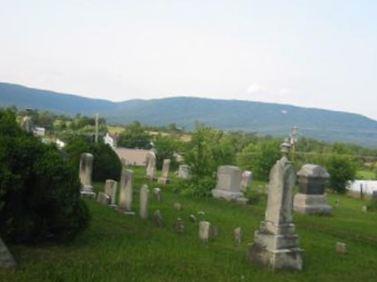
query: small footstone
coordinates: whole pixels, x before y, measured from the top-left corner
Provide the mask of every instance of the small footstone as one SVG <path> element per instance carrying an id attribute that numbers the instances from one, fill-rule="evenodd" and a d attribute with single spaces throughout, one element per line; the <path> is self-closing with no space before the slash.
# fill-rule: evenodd
<path id="1" fill-rule="evenodd" d="M 153 193 L 155 197 L 155 199 L 159 202 L 161 202 L 162 199 L 161 194 L 161 189 L 159 188 L 155 188 L 153 189 Z"/>
<path id="2" fill-rule="evenodd" d="M 336 252 L 339 254 L 346 254 L 347 252 L 347 246 L 346 244 L 341 242 L 337 242 L 336 245 Z"/>
<path id="3" fill-rule="evenodd" d="M 174 230 L 178 233 L 183 233 L 185 228 L 183 220 L 181 218 L 177 218 L 176 222 L 174 224 Z"/>
<path id="4" fill-rule="evenodd" d="M 160 210 L 156 210 L 153 215 L 153 219 L 154 223 L 157 227 L 162 227 L 164 226 L 163 219 L 162 215 L 161 214 Z"/>
<path id="5" fill-rule="evenodd" d="M 367 212 L 368 210 L 367 206 L 363 206 L 362 208 L 362 212 Z"/>
<path id="6" fill-rule="evenodd" d="M 198 236 L 199 234 L 199 239 L 204 242 L 208 242 L 208 241 L 210 237 L 210 230 L 211 226 L 210 222 L 206 221 L 203 221 L 199 222 L 199 231 Z"/>
<path id="7" fill-rule="evenodd" d="M 175 204 L 174 202 L 174 209 L 178 211 L 182 210 L 182 205 L 180 203 L 176 202 Z"/>
<path id="8" fill-rule="evenodd" d="M 189 218 L 191 222 L 195 223 L 197 220 L 198 219 L 194 216 L 196 215 L 190 214 Z"/>
<path id="9" fill-rule="evenodd" d="M 111 197 L 103 192 L 99 192 L 97 195 L 97 202 L 103 205 L 109 205 L 111 201 Z"/>
<path id="10" fill-rule="evenodd" d="M 242 231 L 241 227 L 236 227 L 238 228 L 235 228 L 233 233 L 234 237 L 234 240 L 236 245 L 240 245 L 242 241 Z"/>

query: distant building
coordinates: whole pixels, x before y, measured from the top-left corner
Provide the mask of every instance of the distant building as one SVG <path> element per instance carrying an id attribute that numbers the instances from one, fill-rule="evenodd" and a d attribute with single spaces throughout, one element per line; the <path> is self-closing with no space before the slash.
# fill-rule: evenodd
<path id="1" fill-rule="evenodd" d="M 38 136 L 41 137 L 45 136 L 45 132 L 46 132 L 45 128 L 41 127 L 35 127 L 34 126 L 33 131 L 34 136 Z"/>
<path id="2" fill-rule="evenodd" d="M 353 192 L 360 193 L 362 190 L 362 193 L 368 195 L 372 195 L 375 190 L 377 193 L 377 180 L 356 180 L 354 181 L 349 183 L 348 187 L 347 188 L 351 193 Z"/>
<path id="3" fill-rule="evenodd" d="M 147 154 L 150 150 L 139 149 L 119 148 L 119 147 L 114 149 L 120 159 L 124 161 L 126 165 L 139 166 L 146 166 L 146 160 Z"/>
<path id="4" fill-rule="evenodd" d="M 117 145 L 118 136 L 110 134 L 108 131 L 105 136 L 103 138 L 104 143 L 109 145 L 110 146 L 114 149 L 118 146 Z"/>

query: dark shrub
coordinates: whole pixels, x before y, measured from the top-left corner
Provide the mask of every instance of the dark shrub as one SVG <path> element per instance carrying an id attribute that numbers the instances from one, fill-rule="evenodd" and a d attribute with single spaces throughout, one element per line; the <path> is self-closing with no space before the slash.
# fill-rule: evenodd
<path id="1" fill-rule="evenodd" d="M 63 241 L 72 238 L 87 225 L 89 217 L 86 205 L 80 198 L 80 187 L 77 169 L 71 166 L 65 161 L 58 150 L 54 147 L 43 144 L 36 138 L 20 129 L 15 120 L 14 114 L 8 111 L 0 111 L 0 234 L 13 242 L 30 242 L 50 240 Z"/>

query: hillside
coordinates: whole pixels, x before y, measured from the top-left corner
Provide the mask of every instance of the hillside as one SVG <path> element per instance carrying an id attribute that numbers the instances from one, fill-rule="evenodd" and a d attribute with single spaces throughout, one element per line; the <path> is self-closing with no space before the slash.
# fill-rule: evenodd
<path id="1" fill-rule="evenodd" d="M 170 123 L 174 123 L 187 129 L 192 129 L 198 121 L 224 130 L 241 130 L 276 136 L 286 136 L 294 125 L 300 128 L 300 136 L 305 136 L 331 142 L 336 141 L 348 142 L 373 147 L 377 147 L 377 121 L 358 114 L 310 108 L 306 108 L 279 104 L 232 100 L 220 100 L 186 97 L 181 97 L 147 100 L 130 100 L 122 102 L 113 102 L 105 100 L 94 99 L 42 90 L 34 89 L 12 84 L 0 83 L 0 106 L 7 106 L 13 105 L 23 108 L 27 107 L 69 114 L 83 113 L 90 114 L 97 112 L 106 117 L 112 123 L 128 123 L 136 120 L 149 125 L 166 125 Z"/>

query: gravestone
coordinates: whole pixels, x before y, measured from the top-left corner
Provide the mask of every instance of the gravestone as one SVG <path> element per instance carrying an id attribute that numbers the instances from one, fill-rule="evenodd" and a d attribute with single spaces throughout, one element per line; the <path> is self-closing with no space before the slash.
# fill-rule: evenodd
<path id="1" fill-rule="evenodd" d="M 122 171 L 120 185 L 119 207 L 119 209 L 125 213 L 131 215 L 135 213 L 133 211 L 132 213 L 133 187 L 133 171 L 125 168 L 123 166 Z"/>
<path id="2" fill-rule="evenodd" d="M 143 219 L 147 219 L 148 217 L 148 208 L 149 194 L 149 190 L 147 185 L 143 185 L 140 190 L 140 217 Z"/>
<path id="3" fill-rule="evenodd" d="M 94 198 L 96 194 L 93 190 L 92 181 L 93 161 L 94 158 L 92 154 L 88 153 L 82 153 L 80 159 L 80 163 L 79 174 L 81 185 L 81 195 L 83 196 L 92 197 Z"/>
<path id="4" fill-rule="evenodd" d="M 117 181 L 111 179 L 107 179 L 105 183 L 105 185 L 104 190 L 106 195 L 110 196 L 111 201 L 110 202 L 110 206 L 112 207 L 116 207 L 117 188 L 118 184 Z"/>
<path id="5" fill-rule="evenodd" d="M 336 253 L 341 254 L 346 254 L 347 252 L 347 245 L 345 243 L 341 242 L 337 242 L 336 245 Z"/>
<path id="6" fill-rule="evenodd" d="M 236 227 L 238 228 L 235 228 L 233 233 L 234 239 L 236 245 L 240 245 L 242 241 L 242 231 L 241 227 Z"/>
<path id="7" fill-rule="evenodd" d="M 175 202 L 173 205 L 174 209 L 177 211 L 181 211 L 182 209 L 182 204 L 178 203 L 180 202 Z"/>
<path id="8" fill-rule="evenodd" d="M 293 188 L 295 184 L 295 173 L 292 165 L 287 157 L 289 150 L 289 144 L 287 141 L 282 144 L 283 157 L 277 161 L 271 170 L 269 179 L 267 207 L 265 215 L 265 219 L 261 224 L 260 228 L 255 232 L 254 243 L 249 250 L 249 260 L 254 263 L 269 267 L 274 270 L 279 269 L 302 270 L 302 251 L 299 247 L 298 237 L 295 233 L 295 227 L 292 216 L 293 192 Z"/>
<path id="9" fill-rule="evenodd" d="M 154 151 L 152 150 L 150 150 L 146 155 L 146 175 L 147 179 L 152 180 L 154 180 L 156 177 L 156 155 Z"/>
<path id="10" fill-rule="evenodd" d="M 178 178 L 185 179 L 185 180 L 190 179 L 190 167 L 188 165 L 182 164 L 183 165 L 179 165 L 178 174 Z"/>
<path id="11" fill-rule="evenodd" d="M 153 191 L 155 198 L 158 202 L 161 202 L 162 200 L 161 189 L 159 188 L 154 188 Z"/>
<path id="12" fill-rule="evenodd" d="M 175 231 L 178 233 L 183 233 L 185 228 L 185 226 L 183 220 L 181 218 L 177 218 L 177 219 L 174 224 L 174 226 L 173 226 Z"/>
<path id="13" fill-rule="evenodd" d="M 111 202 L 111 197 L 105 193 L 103 192 L 99 192 L 97 195 L 97 202 L 104 205 L 109 205 Z"/>
<path id="14" fill-rule="evenodd" d="M 161 213 L 160 210 L 156 210 L 153 215 L 153 221 L 156 226 L 161 228 L 162 227 L 164 226 L 163 218 Z"/>
<path id="15" fill-rule="evenodd" d="M 298 173 L 297 172 L 299 187 L 299 193 L 295 195 L 294 200 L 294 211 L 305 214 L 330 214 L 332 210 L 331 206 L 327 204 L 325 193 L 325 184 L 330 176 L 324 168 L 318 165 L 310 164 L 306 164 L 302 166 L 302 167 Z"/>
<path id="16" fill-rule="evenodd" d="M 162 170 L 162 174 L 160 178 L 158 178 L 158 183 L 165 184 L 167 184 L 169 181 L 169 172 L 171 160 L 169 159 L 164 159 L 163 164 Z"/>
<path id="17" fill-rule="evenodd" d="M 189 219 L 191 222 L 195 223 L 197 220 L 195 216 L 196 215 L 190 214 Z"/>
<path id="18" fill-rule="evenodd" d="M 221 198 L 230 201 L 235 201 L 244 203 L 248 202 L 241 191 L 241 171 L 238 167 L 234 166 L 219 166 L 217 173 L 217 184 L 216 188 L 211 191 L 214 198 Z"/>
<path id="19" fill-rule="evenodd" d="M 30 116 L 26 116 L 22 118 L 21 124 L 21 128 L 27 132 L 30 133 L 34 132 L 33 131 L 34 125 L 31 117 Z"/>
<path id="20" fill-rule="evenodd" d="M 12 255 L 9 251 L 7 247 L 0 237 L 0 268 L 12 268 L 16 267 L 16 263 Z"/>
<path id="21" fill-rule="evenodd" d="M 210 237 L 210 232 L 211 226 L 210 222 L 206 221 L 200 221 L 199 224 L 199 231 L 198 236 L 199 234 L 199 239 L 204 242 L 208 242 L 208 241 Z"/>
<path id="22" fill-rule="evenodd" d="M 242 172 L 241 179 L 241 190 L 242 192 L 246 192 L 250 186 L 252 181 L 252 173 L 253 172 L 245 170 L 247 171 Z"/>

